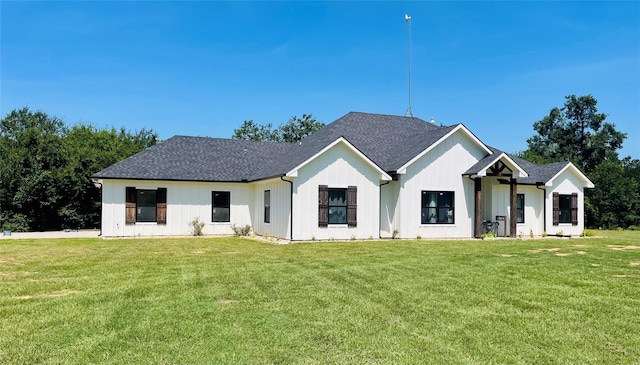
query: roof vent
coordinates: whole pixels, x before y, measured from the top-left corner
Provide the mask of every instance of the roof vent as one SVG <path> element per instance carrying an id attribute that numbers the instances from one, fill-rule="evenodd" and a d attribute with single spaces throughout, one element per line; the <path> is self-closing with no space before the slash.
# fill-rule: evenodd
<path id="1" fill-rule="evenodd" d="M 431 123 L 434 124 L 435 122 L 435 118 L 433 117 L 431 117 Z"/>

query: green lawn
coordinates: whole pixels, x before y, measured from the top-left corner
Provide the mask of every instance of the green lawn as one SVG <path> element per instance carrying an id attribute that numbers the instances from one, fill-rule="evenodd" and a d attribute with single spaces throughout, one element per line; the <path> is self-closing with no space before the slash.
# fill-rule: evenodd
<path id="1" fill-rule="evenodd" d="M 241 238 L 0 240 L 0 364 L 173 363 L 308 363 L 483 364 L 487 363 L 640 364 L 640 232 L 600 232 L 603 238 L 526 240 L 406 241 L 323 242 L 274 245 Z"/>

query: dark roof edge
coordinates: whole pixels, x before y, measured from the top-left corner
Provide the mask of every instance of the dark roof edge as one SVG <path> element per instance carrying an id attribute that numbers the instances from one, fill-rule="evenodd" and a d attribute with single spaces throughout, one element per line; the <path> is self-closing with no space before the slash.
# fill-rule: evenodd
<path id="1" fill-rule="evenodd" d="M 128 180 L 151 181 L 161 181 L 184 182 L 198 182 L 221 183 L 250 183 L 272 179 L 280 177 L 286 174 L 279 174 L 272 176 L 248 180 L 249 179 L 237 180 L 207 180 L 185 179 L 171 179 L 149 178 L 136 178 L 114 177 L 105 177 L 97 176 L 93 175 L 88 178 L 92 179 L 113 180 Z"/>

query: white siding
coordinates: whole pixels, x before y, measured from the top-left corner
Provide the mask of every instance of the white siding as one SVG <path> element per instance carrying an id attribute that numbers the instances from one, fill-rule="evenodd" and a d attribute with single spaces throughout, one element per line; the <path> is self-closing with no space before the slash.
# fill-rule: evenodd
<path id="1" fill-rule="evenodd" d="M 253 188 L 250 184 L 233 183 L 179 182 L 169 181 L 104 180 L 102 191 L 103 196 L 102 211 L 102 237 L 123 236 L 133 237 L 138 236 L 161 236 L 190 235 L 190 229 L 189 222 L 197 217 L 206 224 L 203 229 L 204 234 L 232 234 L 231 224 L 241 225 L 252 224 L 251 204 L 253 200 Z M 160 225 L 153 223 L 138 223 L 131 225 L 125 225 L 125 187 L 134 187 L 138 189 L 148 189 L 167 188 L 167 225 Z M 211 191 L 230 191 L 230 223 L 213 223 L 211 215 Z"/>
<path id="2" fill-rule="evenodd" d="M 583 189 L 584 183 L 572 170 L 568 169 L 554 179 L 552 186 L 546 186 L 547 196 L 546 212 L 547 228 L 547 234 L 554 235 L 561 231 L 565 235 L 572 235 L 574 236 L 582 234 L 584 230 L 584 193 Z M 578 193 L 578 224 L 574 226 L 570 223 L 561 223 L 555 226 L 553 224 L 553 192 L 557 192 L 562 195 L 569 195 L 573 193 Z"/>
<path id="3" fill-rule="evenodd" d="M 269 236 L 287 239 L 290 239 L 290 220 L 291 184 L 278 179 L 273 179 L 253 183 L 255 200 L 253 204 L 255 207 L 253 217 L 253 229 L 256 234 L 261 235 L 269 234 Z M 270 190 L 270 223 L 264 223 L 264 190 Z"/>
<path id="4" fill-rule="evenodd" d="M 398 181 L 392 181 L 387 184 L 383 183 L 380 187 L 381 194 L 380 219 L 380 238 L 391 238 L 395 229 L 399 230 L 399 226 L 394 225 L 397 224 L 395 217 L 399 210 L 398 203 L 399 190 L 400 186 Z"/>
<path id="5" fill-rule="evenodd" d="M 395 216 L 394 225 L 399 231 L 399 238 L 414 238 L 418 236 L 432 238 L 455 237 L 473 237 L 474 213 L 475 200 L 474 195 L 474 183 L 471 179 L 461 176 L 465 171 L 485 156 L 486 152 L 482 149 L 463 132 L 458 131 L 442 142 L 407 168 L 406 174 L 399 176 L 399 213 Z M 421 194 L 423 190 L 436 191 L 455 191 L 455 224 L 421 224 Z"/>
<path id="6" fill-rule="evenodd" d="M 379 236 L 379 197 L 380 173 L 343 143 L 339 143 L 302 167 L 298 172 L 298 176 L 292 179 L 294 183 L 293 204 L 293 240 L 309 240 L 313 238 L 324 240 L 329 239 L 349 239 L 353 237 L 358 239 L 375 238 Z M 357 227 L 350 228 L 346 225 L 329 225 L 329 227 L 318 227 L 318 190 L 320 185 L 327 185 L 331 188 L 346 188 L 350 186 L 357 186 Z"/>
<path id="7" fill-rule="evenodd" d="M 517 223 L 515 235 L 517 236 L 521 235 L 525 237 L 529 237 L 531 230 L 535 236 L 540 236 L 544 232 L 543 201 L 544 191 L 533 186 L 529 185 L 517 185 L 517 194 L 524 194 L 525 198 L 525 210 L 524 223 Z M 496 216 L 500 215 L 506 217 L 506 222 L 500 222 L 499 235 L 503 235 L 510 236 L 510 189 L 509 184 L 504 184 L 500 185 L 496 182 L 492 189 L 492 198 L 491 202 L 493 215 L 490 220 L 495 221 Z"/>

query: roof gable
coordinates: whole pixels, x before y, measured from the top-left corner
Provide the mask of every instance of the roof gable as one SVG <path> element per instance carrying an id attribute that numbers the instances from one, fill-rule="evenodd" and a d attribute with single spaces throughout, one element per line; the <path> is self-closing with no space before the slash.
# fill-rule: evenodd
<path id="1" fill-rule="evenodd" d="M 315 154 L 293 168 L 284 175 L 292 177 L 297 177 L 299 170 L 335 146 L 339 144 L 343 144 L 344 145 L 362 159 L 370 166 L 380 174 L 380 179 L 388 181 L 392 180 L 392 178 L 374 162 L 356 148 L 348 141 L 344 137 L 340 137 Z"/>
<path id="2" fill-rule="evenodd" d="M 444 129 L 445 133 L 436 140 L 426 146 L 426 148 L 414 156 L 400 167 L 397 170 L 398 173 L 402 174 L 406 173 L 406 169 L 412 164 L 429 152 L 435 148 L 444 141 L 454 134 L 459 131 L 463 133 L 469 137 L 473 142 L 483 149 L 486 153 L 490 154 L 493 152 L 462 124 L 458 124 L 458 125 Z"/>

